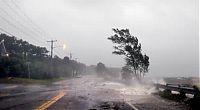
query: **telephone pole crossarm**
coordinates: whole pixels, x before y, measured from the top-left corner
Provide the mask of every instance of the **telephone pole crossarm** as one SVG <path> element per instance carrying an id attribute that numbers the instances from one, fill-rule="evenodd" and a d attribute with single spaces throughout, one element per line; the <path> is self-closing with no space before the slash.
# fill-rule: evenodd
<path id="1" fill-rule="evenodd" d="M 46 42 L 50 42 L 51 44 L 51 60 L 53 57 L 53 47 L 54 49 L 53 44 L 55 42 L 57 42 L 57 40 L 51 40 Z"/>

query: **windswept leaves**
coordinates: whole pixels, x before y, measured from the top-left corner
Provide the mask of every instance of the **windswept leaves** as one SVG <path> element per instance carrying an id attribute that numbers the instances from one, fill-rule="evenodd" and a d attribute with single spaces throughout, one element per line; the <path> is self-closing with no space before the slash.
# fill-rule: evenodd
<path id="1" fill-rule="evenodd" d="M 110 40 L 115 44 L 113 54 L 121 55 L 125 55 L 126 56 L 125 61 L 126 59 L 126 65 L 130 67 L 134 70 L 135 74 L 136 74 L 137 70 L 138 71 L 145 73 L 148 72 L 149 62 L 149 57 L 147 55 L 143 55 L 141 51 L 141 43 L 139 43 L 138 38 L 134 36 L 131 35 L 128 29 L 122 29 L 120 30 L 116 28 L 117 29 L 111 29 L 113 30 L 115 34 L 107 39 Z"/>

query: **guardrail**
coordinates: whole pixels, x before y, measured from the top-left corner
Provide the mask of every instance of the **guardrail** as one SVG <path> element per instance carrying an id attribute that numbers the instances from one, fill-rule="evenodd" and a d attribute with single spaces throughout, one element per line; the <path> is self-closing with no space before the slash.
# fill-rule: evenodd
<path id="1" fill-rule="evenodd" d="M 186 85 L 176 84 L 165 84 L 167 85 L 159 84 L 155 84 L 156 88 L 159 89 L 160 88 L 165 90 L 163 91 L 169 92 L 167 93 L 171 93 L 173 91 L 179 92 L 181 96 L 185 96 L 186 92 L 188 94 L 193 94 L 194 96 L 194 98 L 199 97 L 200 97 L 200 90 L 197 88 L 199 87 Z"/>

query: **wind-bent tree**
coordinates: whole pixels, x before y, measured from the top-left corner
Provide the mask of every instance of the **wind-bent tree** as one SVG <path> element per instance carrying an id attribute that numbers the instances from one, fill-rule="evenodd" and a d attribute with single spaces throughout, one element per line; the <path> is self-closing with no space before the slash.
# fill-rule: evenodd
<path id="1" fill-rule="evenodd" d="M 122 68 L 121 70 L 122 74 L 121 75 L 122 79 L 126 79 L 127 80 L 128 79 L 129 80 L 133 78 L 129 76 L 132 76 L 132 72 L 133 72 L 130 67 L 131 66 L 127 66 L 127 65 L 123 67 Z"/>
<path id="2" fill-rule="evenodd" d="M 137 78 L 137 79 L 141 79 L 142 75 L 143 77 L 145 73 L 148 72 L 149 62 L 149 57 L 147 55 L 143 55 L 141 51 L 141 45 L 138 41 L 137 37 L 131 35 L 128 29 L 120 29 L 122 30 L 117 29 L 113 29 L 113 30 L 115 34 L 108 38 L 108 40 L 110 40 L 115 44 L 117 44 L 114 47 L 115 51 L 113 51 L 113 54 L 121 55 L 125 55 L 126 65 L 126 66 L 122 68 L 122 70 L 123 72 L 123 69 L 127 69 L 127 67 L 130 67 L 131 72 L 132 70 L 133 75 L 130 75 L 130 77 L 133 76 Z"/>

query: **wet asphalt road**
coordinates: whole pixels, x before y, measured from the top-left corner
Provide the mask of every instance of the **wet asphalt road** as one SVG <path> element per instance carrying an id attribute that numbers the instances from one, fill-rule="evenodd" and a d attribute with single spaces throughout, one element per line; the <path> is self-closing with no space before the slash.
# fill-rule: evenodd
<path id="1" fill-rule="evenodd" d="M 185 105 L 175 102 L 163 99 L 158 96 L 150 95 L 153 90 L 152 88 L 147 86 L 143 87 L 141 85 L 127 86 L 125 84 L 114 81 L 107 81 L 101 78 L 97 78 L 93 76 L 83 76 L 83 77 L 57 82 L 52 85 L 48 86 L 32 85 L 33 86 L 14 85 L 0 84 L 1 96 L 6 94 L 8 97 L 0 97 L 0 110 L 31 110 L 36 109 L 43 104 L 51 100 L 58 95 L 61 90 L 66 94 L 58 100 L 47 108 L 49 110 L 89 110 L 87 109 L 96 110 L 102 110 L 106 109 L 113 110 L 132 110 L 136 109 L 141 110 L 189 110 L 189 108 Z M 25 94 L 15 95 L 19 93 L 23 93 Z"/>

